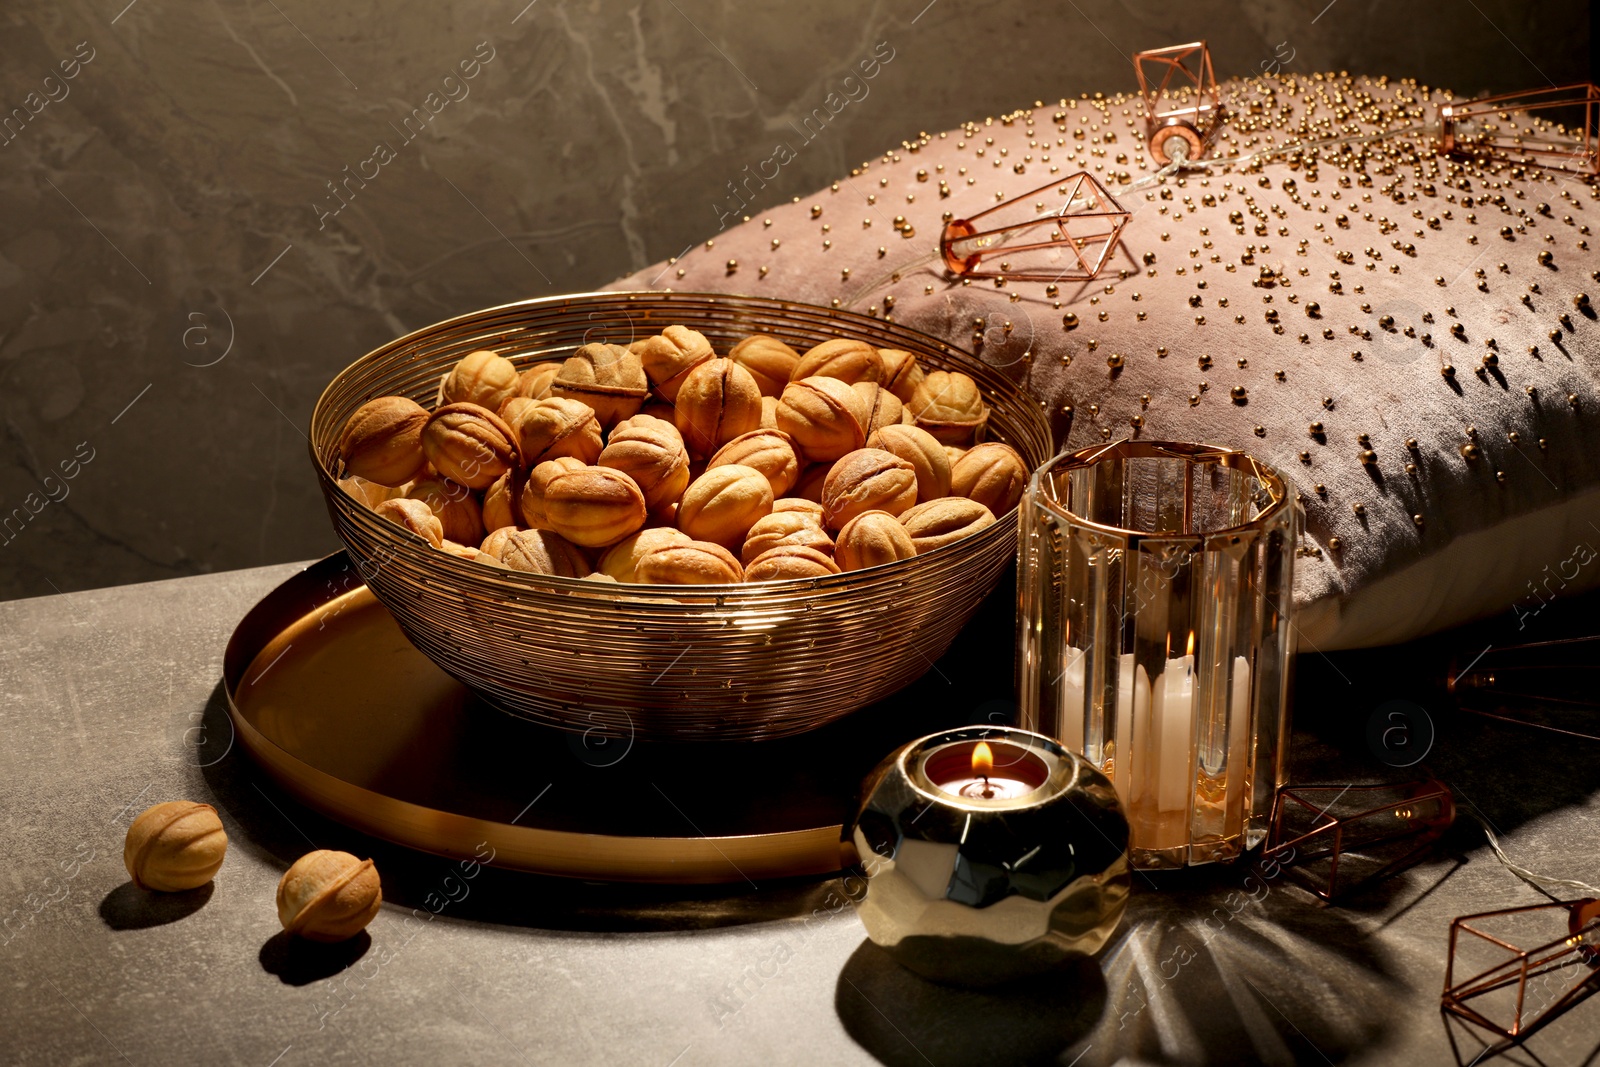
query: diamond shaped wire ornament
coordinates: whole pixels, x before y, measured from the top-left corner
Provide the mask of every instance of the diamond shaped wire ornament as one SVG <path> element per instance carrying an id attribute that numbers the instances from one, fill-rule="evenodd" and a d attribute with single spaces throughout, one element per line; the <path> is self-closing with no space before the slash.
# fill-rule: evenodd
<path id="1" fill-rule="evenodd" d="M 1451 922 L 1447 968 L 1441 1009 L 1509 1040 L 1521 1041 L 1600 990 L 1600 900 L 1582 899 L 1498 910 L 1459 917 Z M 1488 965 L 1466 962 L 1464 953 L 1486 952 Z M 1470 976 L 1457 980 L 1457 968 L 1471 972 Z"/>
<path id="2" fill-rule="evenodd" d="M 1272 860 L 1288 869 L 1306 889 L 1330 904 L 1365 886 L 1402 871 L 1422 859 L 1455 820 L 1453 793 L 1438 780 L 1425 780 L 1379 785 L 1344 784 L 1283 787 L 1277 796 L 1263 860 Z"/>
<path id="3" fill-rule="evenodd" d="M 1446 688 L 1462 712 L 1588 740 L 1600 740 L 1600 634 L 1489 648 L 1464 665 L 1453 661 L 1446 676 Z"/>
<path id="4" fill-rule="evenodd" d="M 1577 173 L 1600 174 L 1600 140 L 1596 123 L 1600 116 L 1600 88 L 1590 82 L 1494 95 L 1464 102 L 1444 104 L 1440 108 L 1440 153 L 1460 157 L 1485 159 Z"/>
<path id="5" fill-rule="evenodd" d="M 1095 177 L 1081 170 L 1049 184 L 1008 199 L 967 218 L 954 219 L 945 225 L 939 246 L 947 269 L 958 277 L 1055 282 L 1092 280 L 1103 270 L 1131 215 Z"/>
<path id="6" fill-rule="evenodd" d="M 1174 160 L 1197 159 L 1204 154 L 1223 117 L 1224 112 L 1206 41 L 1185 44 L 1133 53 L 1133 60 L 1145 108 L 1147 133 L 1150 149 L 1156 161 L 1166 166 Z"/>

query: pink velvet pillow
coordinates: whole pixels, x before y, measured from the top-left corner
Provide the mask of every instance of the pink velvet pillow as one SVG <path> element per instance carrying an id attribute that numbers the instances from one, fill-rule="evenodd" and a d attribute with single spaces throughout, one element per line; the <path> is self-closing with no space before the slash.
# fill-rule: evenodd
<path id="1" fill-rule="evenodd" d="M 871 311 L 975 351 L 1047 401 L 1063 448 L 1126 436 L 1201 441 L 1246 449 L 1278 467 L 1300 487 L 1309 521 L 1297 585 L 1305 646 L 1325 649 L 1397 641 L 1489 612 L 1515 611 L 1525 618 L 1551 595 L 1600 584 L 1600 363 L 1592 298 L 1600 303 L 1600 256 L 1588 247 L 1598 194 L 1578 179 L 1536 169 L 1439 157 L 1432 133 L 1418 130 L 1452 94 L 1403 82 L 1318 76 L 1224 85 L 1229 114 L 1211 154 L 1228 158 L 1332 136 L 1342 142 L 1125 187 L 1158 169 L 1147 148 L 1140 102 L 1122 96 L 1052 102 L 907 141 L 814 195 L 758 213 L 671 263 L 654 265 L 611 288 L 750 293 Z M 981 282 L 951 276 L 936 251 L 946 218 L 962 218 L 1082 169 L 1101 179 L 1133 214 L 1104 272 L 1092 282 Z"/>

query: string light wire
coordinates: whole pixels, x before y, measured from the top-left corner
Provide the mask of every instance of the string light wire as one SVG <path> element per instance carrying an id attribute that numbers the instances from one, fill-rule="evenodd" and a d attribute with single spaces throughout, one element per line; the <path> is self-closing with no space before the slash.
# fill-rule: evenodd
<path id="1" fill-rule="evenodd" d="M 1581 881 L 1549 877 L 1532 871 L 1511 860 L 1505 851 L 1493 829 L 1487 821 L 1475 813 L 1467 812 L 1469 816 L 1480 826 L 1492 851 L 1505 868 L 1529 885 L 1555 900 L 1562 899 L 1564 894 L 1576 893 L 1595 898 L 1600 898 L 1600 888 Z"/>

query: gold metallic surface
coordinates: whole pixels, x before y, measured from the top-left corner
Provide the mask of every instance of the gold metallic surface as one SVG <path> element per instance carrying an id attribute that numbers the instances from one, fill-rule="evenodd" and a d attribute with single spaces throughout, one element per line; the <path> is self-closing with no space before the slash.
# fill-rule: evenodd
<path id="1" fill-rule="evenodd" d="M 1185 160 L 1198 158 L 1203 154 L 1204 146 L 1203 138 L 1193 125 L 1182 119 L 1168 118 L 1150 135 L 1150 146 L 1153 158 L 1162 165 L 1172 162 L 1174 158 Z"/>
<path id="2" fill-rule="evenodd" d="M 915 353 L 925 369 L 962 370 L 978 381 L 991 407 L 987 437 L 1014 445 L 1031 468 L 1049 456 L 1049 427 L 1041 407 L 998 371 L 934 338 L 868 316 L 774 300 L 693 294 L 599 293 L 520 302 L 459 317 L 404 336 L 362 358 L 336 376 L 316 405 L 310 432 L 312 458 L 338 535 L 415 647 L 486 700 L 516 715 L 572 731 L 602 731 L 615 737 L 720 741 L 794 736 L 809 731 L 893 693 L 927 671 L 1004 572 L 1015 552 L 1017 524 L 1011 515 L 959 543 L 893 564 L 823 578 L 751 585 L 605 587 L 589 582 L 492 568 L 433 550 L 338 487 L 336 439 L 348 415 L 369 398 L 393 394 L 428 400 L 443 373 L 468 352 L 489 347 L 524 367 L 535 361 L 563 358 L 585 342 L 629 343 L 678 322 L 704 333 L 720 352 L 752 333 L 770 333 L 801 349 L 841 335 Z"/>
<path id="3" fill-rule="evenodd" d="M 244 749 L 285 789 L 307 805 L 364 833 L 451 858 L 482 858 L 492 847 L 495 865 L 545 874 L 600 880 L 693 884 L 740 882 L 831 873 L 841 867 L 840 837 L 853 782 L 873 756 L 842 758 L 837 776 L 815 773 L 822 755 L 810 741 L 763 744 L 759 760 L 744 747 L 673 745 L 664 757 L 621 738 L 611 750 L 500 714 L 478 701 L 412 647 L 342 552 L 315 564 L 274 591 L 242 620 L 229 643 L 223 667 L 231 720 Z M 871 732 L 854 746 L 880 751 L 883 741 Z M 763 795 L 751 796 L 756 778 L 765 783 Z"/>
<path id="4" fill-rule="evenodd" d="M 412 647 L 345 552 L 337 552 L 282 583 L 238 622 L 221 665 L 232 724 L 242 747 L 285 789 L 311 808 L 373 836 L 456 859 L 480 859 L 493 847 L 495 865 L 571 878 L 703 885 L 825 875 L 855 862 L 854 850 L 839 844 L 863 777 L 887 751 L 928 729 L 961 724 L 971 706 L 971 683 L 959 677 L 955 696 L 937 705 L 930 697 L 950 693 L 949 682 L 935 674 L 900 695 L 802 737 L 751 744 L 651 744 L 641 739 L 570 733 L 506 715 L 481 701 Z M 986 635 L 1009 605 L 992 600 L 981 624 L 959 638 L 963 656 L 985 658 L 1004 646 Z"/>
<path id="5" fill-rule="evenodd" d="M 886 758 L 864 783 L 862 807 L 846 834 L 859 862 L 842 883 L 872 941 L 909 969 L 938 982 L 980 988 L 1042 973 L 1075 956 L 1098 953 L 1116 931 L 1125 909 L 1131 880 L 1127 851 L 1130 829 L 1111 781 L 1088 761 L 1040 735 L 1003 727 L 970 726 L 911 741 Z M 992 800 L 952 794 L 931 776 L 930 761 L 941 752 L 980 740 L 996 743 L 992 768 L 998 775 L 1016 777 L 1017 752 L 1039 763 L 1038 787 L 1022 795 Z"/>

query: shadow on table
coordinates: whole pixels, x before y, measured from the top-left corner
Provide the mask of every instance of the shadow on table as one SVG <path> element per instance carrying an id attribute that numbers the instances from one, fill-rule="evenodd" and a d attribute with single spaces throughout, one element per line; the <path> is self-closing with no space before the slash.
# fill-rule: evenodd
<path id="1" fill-rule="evenodd" d="M 195 913 L 209 901 L 213 893 L 214 884 L 210 882 L 191 890 L 173 893 L 164 893 L 140 889 L 129 880 L 111 890 L 101 901 L 98 910 L 103 922 L 111 929 L 120 931 L 146 929 L 179 921 Z"/>
<path id="2" fill-rule="evenodd" d="M 1415 1024 L 1413 1005 L 1380 943 L 1342 909 L 1325 907 L 1282 879 L 1254 879 L 1239 869 L 1212 869 L 1158 883 L 1159 891 L 1136 893 L 1130 902 L 1125 933 L 1102 957 L 1109 989 L 1108 1010 L 1089 1062 L 1114 1062 L 1120 1055 L 1156 1063 L 1260 1064 L 1335 1062 L 1380 1043 L 1386 1034 Z"/>
<path id="3" fill-rule="evenodd" d="M 1106 995 L 1105 981 L 1095 960 L 1082 958 L 1054 973 L 986 990 L 957 989 L 930 982 L 901 967 L 879 947 L 865 940 L 846 962 L 835 989 L 835 1008 L 850 1037 L 881 1062 L 896 1067 L 925 1067 L 929 1062 L 954 1066 L 1049 1062 L 1089 1032 L 1103 1013 Z"/>
<path id="4" fill-rule="evenodd" d="M 210 755 L 197 772 L 229 827 L 231 849 L 243 850 L 283 870 L 311 849 L 337 849 L 373 859 L 382 877 L 385 912 L 432 914 L 444 919 L 555 930 L 603 932 L 645 932 L 704 929 L 801 918 L 828 904 L 834 880 L 796 879 L 705 886 L 643 885 L 585 882 L 481 866 L 470 878 L 463 878 L 460 863 L 373 838 L 327 818 L 297 802 L 262 773 L 236 743 Z M 209 738 L 232 738 L 226 693 L 219 682 L 206 708 L 201 725 Z"/>
<path id="5" fill-rule="evenodd" d="M 371 947 L 372 939 L 365 930 L 342 942 L 318 943 L 282 931 L 265 942 L 258 953 L 259 962 L 264 970 L 276 976 L 285 984 L 298 987 L 336 976 L 361 959 Z"/>
<path id="6" fill-rule="evenodd" d="M 1542 1029 L 1521 1042 L 1511 1042 L 1478 1028 L 1447 1012 L 1441 1016 L 1456 1067 L 1582 1067 L 1590 1067 L 1600 1062 L 1600 1044 L 1596 1044 L 1582 1059 L 1574 1059 L 1570 1045 L 1549 1051 L 1550 1042 L 1560 1039 L 1554 1036 L 1560 1027 L 1585 1027 L 1584 1022 L 1570 1014 L 1551 1023 L 1547 1030 Z"/>
<path id="7" fill-rule="evenodd" d="M 1478 815 L 1505 833 L 1554 811 L 1584 804 L 1600 785 L 1594 766 L 1600 744 L 1458 711 L 1442 684 L 1452 658 L 1468 665 L 1490 649 L 1595 632 L 1600 592 L 1550 603 L 1533 619 L 1520 618 L 1511 611 L 1407 644 L 1323 655 L 1302 647 L 1295 692 L 1293 780 L 1302 783 L 1317 781 L 1397 780 L 1433 775 L 1452 787 L 1461 813 Z M 1406 753 L 1387 749 L 1380 743 L 1383 709 L 1392 701 L 1409 701 L 1423 714 L 1405 732 L 1418 748 Z M 1600 712 L 1594 714 L 1594 730 L 1600 733 Z"/>
<path id="8" fill-rule="evenodd" d="M 1336 1062 L 1381 1043 L 1386 1035 L 1417 1022 L 1404 1007 L 1403 986 L 1360 928 L 1335 909 L 1313 907 L 1299 894 L 1272 890 L 1249 902 L 1221 885 L 1192 880 L 1133 896 L 1124 931 L 1103 954 L 1058 974 L 985 992 L 950 989 L 923 980 L 900 968 L 881 950 L 865 942 L 845 965 L 836 990 L 835 1009 L 853 1039 L 884 1064 L 1036 1062 L 1252 1065 Z"/>
<path id="9" fill-rule="evenodd" d="M 1416 999 L 1399 974 L 1401 969 L 1364 921 L 1344 909 L 1326 907 L 1277 871 L 1244 865 L 1137 874 L 1122 930 L 1102 954 L 1048 978 L 1015 983 L 991 992 L 950 989 L 916 977 L 871 943 L 862 944 L 844 967 L 836 987 L 835 1008 L 843 1025 L 857 1043 L 884 1064 L 1015 1062 L 1256 1065 L 1339 1062 L 1417 1026 Z M 1392 908 L 1408 909 L 1460 866 L 1420 879 L 1392 879 L 1371 889 Z"/>

